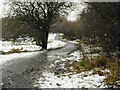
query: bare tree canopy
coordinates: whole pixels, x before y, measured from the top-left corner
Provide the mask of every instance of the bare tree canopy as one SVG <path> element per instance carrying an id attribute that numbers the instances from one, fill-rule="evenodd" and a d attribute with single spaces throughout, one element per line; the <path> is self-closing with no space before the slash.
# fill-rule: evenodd
<path id="1" fill-rule="evenodd" d="M 10 2 L 10 7 L 11 13 L 9 14 L 9 18 L 19 19 L 20 20 L 24 22 L 22 23 L 26 23 L 28 24 L 33 28 L 35 29 L 32 31 L 36 32 L 36 35 L 34 37 L 36 40 L 38 45 L 41 45 L 43 49 L 47 49 L 47 42 L 49 30 L 50 26 L 57 20 L 59 16 L 67 14 L 69 10 L 70 10 L 73 5 L 73 3 L 71 2 L 39 2 L 34 1 L 30 2 Z"/>

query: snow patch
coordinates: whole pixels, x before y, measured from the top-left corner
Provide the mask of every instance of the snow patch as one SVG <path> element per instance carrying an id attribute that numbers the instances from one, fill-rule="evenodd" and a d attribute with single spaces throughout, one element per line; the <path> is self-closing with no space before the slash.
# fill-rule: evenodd
<path id="1" fill-rule="evenodd" d="M 58 35 L 55 33 L 50 33 L 48 36 L 48 43 L 54 42 L 52 41 L 56 39 L 54 38 Z"/>
<path id="2" fill-rule="evenodd" d="M 80 40 L 79 39 L 75 39 L 77 40 L 69 41 L 70 42 L 75 44 L 79 44 Z"/>
<path id="3" fill-rule="evenodd" d="M 61 75 L 56 75 L 53 73 L 48 72 L 44 72 L 42 75 L 42 78 L 39 78 L 39 80 L 37 80 L 34 86 L 41 88 L 99 88 L 97 87 L 101 88 L 105 88 L 107 87 L 103 82 L 103 81 L 105 78 L 105 76 L 99 76 L 98 74 L 92 75 L 92 71 L 88 71 L 90 72 L 84 72 L 77 74 L 67 74 L 63 76 L 62 75 L 60 76 Z"/>
<path id="4" fill-rule="evenodd" d="M 63 47 L 67 44 L 66 43 L 59 40 L 55 40 L 49 43 L 48 44 L 48 50 L 51 49 L 55 49 Z"/>
<path id="5" fill-rule="evenodd" d="M 57 35 L 59 35 L 59 33 L 50 33 L 48 37 L 48 50 L 53 49 L 55 49 L 63 47 L 67 44 L 66 43 L 62 41 L 57 38 L 56 39 Z M 57 36 L 59 37 L 61 36 Z"/>
<path id="6" fill-rule="evenodd" d="M 78 60 L 83 59 L 83 53 L 81 51 L 77 50 L 78 51 L 75 51 L 69 55 L 71 57 L 66 58 L 70 60 L 71 60 L 71 59 L 76 61 L 80 61 Z"/>

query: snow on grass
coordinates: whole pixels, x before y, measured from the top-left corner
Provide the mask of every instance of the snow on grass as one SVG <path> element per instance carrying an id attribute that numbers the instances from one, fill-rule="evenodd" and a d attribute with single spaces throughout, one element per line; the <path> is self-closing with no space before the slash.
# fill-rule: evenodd
<path id="1" fill-rule="evenodd" d="M 75 51 L 69 55 L 69 57 L 65 58 L 69 60 L 80 61 L 78 60 L 83 59 L 83 55 L 81 51 L 77 50 L 78 51 Z"/>
<path id="2" fill-rule="evenodd" d="M 73 63 L 71 62 L 77 61 L 81 61 L 79 60 L 83 59 L 83 55 L 81 51 L 77 50 L 78 51 L 75 51 L 69 54 L 67 57 L 58 59 L 57 60 L 56 59 L 54 63 L 50 65 L 51 69 L 53 66 L 54 68 L 56 64 L 59 63 L 59 66 L 64 69 L 65 69 L 65 61 L 66 62 Z M 64 62 L 64 63 L 60 63 L 60 62 Z"/>
<path id="3" fill-rule="evenodd" d="M 36 43 L 33 37 L 26 36 L 25 38 L 24 36 L 24 40 L 22 37 L 20 37 L 16 40 L 15 44 L 17 44 L 20 45 L 18 44 L 24 45 L 28 44 L 29 45 L 33 45 L 34 44 L 35 46 Z"/>
<path id="4" fill-rule="evenodd" d="M 0 51 L 8 52 L 12 50 L 13 49 L 18 49 L 22 51 L 26 50 L 29 51 L 36 51 L 41 49 L 41 47 L 36 45 L 32 44 L 33 39 L 32 37 L 30 41 L 30 39 L 28 36 L 24 42 L 23 42 L 22 38 L 18 38 L 20 39 L 16 40 L 20 42 L 15 42 L 15 44 L 11 41 L 0 41 Z M 55 33 L 50 33 L 48 39 L 48 50 L 51 49 L 55 49 L 63 47 L 67 44 L 66 43 L 60 40 L 55 40 L 55 37 L 58 35 Z"/>
<path id="5" fill-rule="evenodd" d="M 53 64 L 49 65 L 52 67 L 55 66 L 56 63 L 62 62 L 71 61 L 68 63 L 72 62 L 71 63 L 75 61 L 81 61 L 79 60 L 83 59 L 83 55 L 81 51 L 77 50 L 78 51 L 75 51 L 69 54 L 67 57 L 63 58 L 62 58 L 55 60 L 54 65 Z M 60 67 L 64 67 L 64 63 L 60 65 L 62 66 Z"/>
<path id="6" fill-rule="evenodd" d="M 69 41 L 70 42 L 75 44 L 79 44 L 80 40 L 81 39 L 75 39 L 77 40 Z"/>
<path id="7" fill-rule="evenodd" d="M 97 87 L 101 88 L 105 88 L 107 87 L 103 82 L 103 80 L 107 77 L 103 76 L 99 76 L 98 74 L 92 75 L 92 71 L 87 71 L 89 72 L 84 72 L 77 74 L 71 74 L 69 75 L 67 74 L 63 76 L 64 75 L 56 75 L 53 73 L 48 72 L 44 72 L 42 75 L 42 78 L 39 78 L 39 80 L 37 80 L 34 86 L 41 88 L 99 88 Z"/>
<path id="8" fill-rule="evenodd" d="M 12 50 L 13 49 L 18 49 L 22 51 L 26 50 L 29 51 L 33 51 L 40 50 L 42 48 L 36 45 L 14 45 L 12 44 L 7 46 L 3 45 L 0 49 L 0 51 L 2 51 L 7 52 Z"/>
<path id="9" fill-rule="evenodd" d="M 40 46 L 29 44 L 29 42 L 27 43 L 26 41 L 26 44 L 22 45 L 24 44 L 15 44 L 11 41 L 0 41 L 1 44 L 0 51 L 8 52 L 12 50 L 13 49 L 18 49 L 22 51 L 26 50 L 29 51 L 33 51 L 40 50 L 42 48 Z"/>

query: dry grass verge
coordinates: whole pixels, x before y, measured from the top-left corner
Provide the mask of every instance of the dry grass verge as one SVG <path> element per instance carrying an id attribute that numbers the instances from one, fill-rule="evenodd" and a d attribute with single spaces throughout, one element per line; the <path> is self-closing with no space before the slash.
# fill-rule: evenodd
<path id="1" fill-rule="evenodd" d="M 2 51 L 1 54 L 5 55 L 9 54 L 18 53 L 25 52 L 29 52 L 26 50 L 16 49 L 14 48 L 9 51 L 7 52 Z"/>
<path id="2" fill-rule="evenodd" d="M 116 80 L 117 82 L 120 78 L 119 79 L 120 75 L 120 61 L 119 63 L 116 59 L 112 58 L 109 58 L 105 55 L 101 55 L 100 57 L 96 57 L 96 58 L 91 60 L 85 59 L 83 59 L 79 61 L 77 61 L 69 65 L 68 64 L 67 71 L 72 72 L 80 73 L 80 72 L 93 70 L 93 74 L 99 74 L 101 76 L 105 75 L 106 76 L 107 76 L 105 80 L 104 80 L 107 86 L 108 85 L 110 87 L 112 87 L 116 85 Z M 106 72 L 104 71 L 107 70 Z"/>

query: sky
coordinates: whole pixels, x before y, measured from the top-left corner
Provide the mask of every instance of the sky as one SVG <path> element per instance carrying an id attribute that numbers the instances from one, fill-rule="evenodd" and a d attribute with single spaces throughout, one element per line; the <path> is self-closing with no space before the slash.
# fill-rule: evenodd
<path id="1" fill-rule="evenodd" d="M 71 11 L 67 17 L 68 20 L 71 21 L 76 21 L 77 20 L 78 10 L 79 12 L 85 7 L 81 5 L 82 6 L 80 6 L 73 11 Z M 3 3 L 6 1 L 4 0 L 0 0 L 0 19 L 3 15 L 4 9 Z"/>
<path id="2" fill-rule="evenodd" d="M 85 7 L 85 5 L 78 3 L 77 4 L 76 9 L 69 13 L 69 15 L 67 17 L 68 20 L 72 21 L 76 21 L 78 17 L 78 16 L 80 13 Z"/>
<path id="3" fill-rule="evenodd" d="M 0 18 L 2 15 L 3 4 L 2 4 L 4 0 L 0 0 Z"/>

